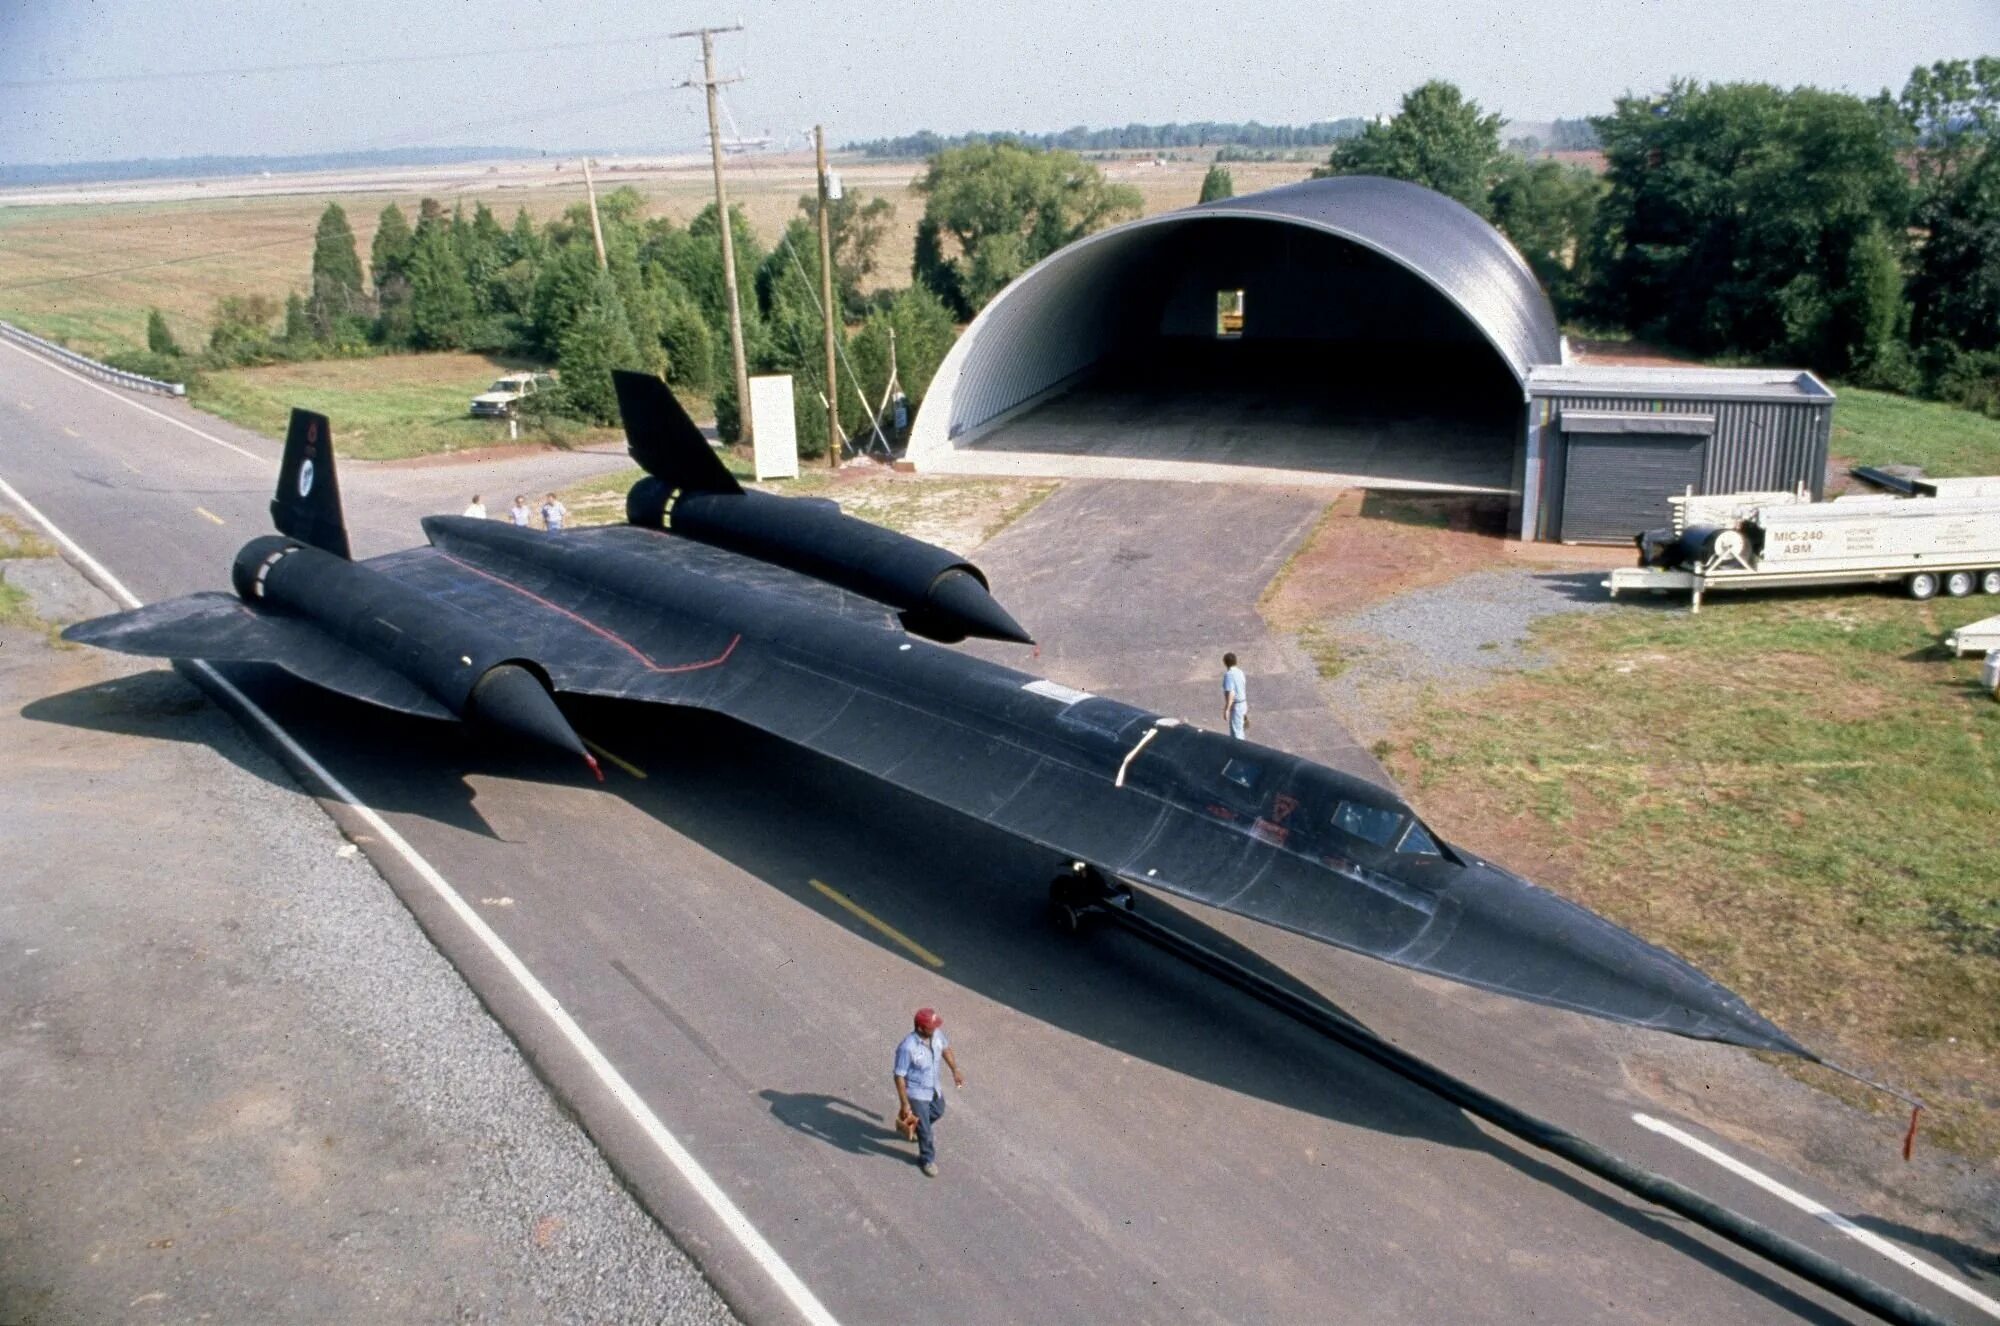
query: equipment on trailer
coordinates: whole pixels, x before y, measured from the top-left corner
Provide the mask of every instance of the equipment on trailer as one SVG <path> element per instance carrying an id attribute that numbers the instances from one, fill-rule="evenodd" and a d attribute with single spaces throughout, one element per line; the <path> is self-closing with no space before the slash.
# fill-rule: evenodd
<path id="1" fill-rule="evenodd" d="M 1864 494 L 1815 503 L 1806 490 L 1669 497 L 1673 525 L 1638 536 L 1639 566 L 1613 570 L 1604 584 L 1614 598 L 1622 591 L 1689 591 L 1694 612 L 1707 592 L 1723 589 L 1900 582 L 1912 598 L 1963 597 L 1976 591 L 2000 595 L 2000 478 L 1915 479 L 1910 496 Z"/>

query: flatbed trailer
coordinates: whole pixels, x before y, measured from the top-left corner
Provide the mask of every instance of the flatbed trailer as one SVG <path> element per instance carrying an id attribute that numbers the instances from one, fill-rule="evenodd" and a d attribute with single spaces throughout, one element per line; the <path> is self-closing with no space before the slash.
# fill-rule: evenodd
<path id="1" fill-rule="evenodd" d="M 1674 526 L 1642 538 L 1642 558 L 1657 564 L 1615 569 L 1603 583 L 1612 595 L 1635 592 L 1687 592 L 1695 612 L 1707 593 L 1728 589 L 1900 583 L 1911 598 L 1960 597 L 1976 592 L 2000 595 L 2000 478 L 1927 481 L 1929 490 L 1914 496 L 1855 495 L 1817 503 L 1804 493 L 1760 492 L 1671 498 Z"/>

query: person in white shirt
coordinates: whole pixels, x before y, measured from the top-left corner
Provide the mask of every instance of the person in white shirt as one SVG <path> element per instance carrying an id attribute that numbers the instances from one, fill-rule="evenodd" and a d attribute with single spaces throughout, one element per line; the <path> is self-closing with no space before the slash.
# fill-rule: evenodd
<path id="1" fill-rule="evenodd" d="M 526 528 L 530 526 L 532 515 L 531 509 L 527 503 L 524 495 L 517 495 L 510 510 L 510 516 L 515 527 Z"/>
<path id="2" fill-rule="evenodd" d="M 487 512 L 480 494 L 474 494 L 469 505 L 461 514 L 465 517 L 470 518 L 483 519 L 487 518 Z"/>
<path id="3" fill-rule="evenodd" d="M 563 529 L 567 513 L 566 509 L 553 493 L 548 493 L 541 507 L 541 513 L 546 530 L 557 533 Z"/>
<path id="4" fill-rule="evenodd" d="M 1238 665 L 1236 657 L 1233 652 L 1223 655 L 1224 669 L 1222 688 L 1225 704 L 1225 723 L 1235 739 L 1245 739 L 1248 707 L 1247 698 L 1247 683 L 1245 675 Z"/>

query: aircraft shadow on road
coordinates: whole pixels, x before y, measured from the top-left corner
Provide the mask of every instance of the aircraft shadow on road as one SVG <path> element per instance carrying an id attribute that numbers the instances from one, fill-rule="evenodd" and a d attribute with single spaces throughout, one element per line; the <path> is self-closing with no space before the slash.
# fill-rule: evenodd
<path id="1" fill-rule="evenodd" d="M 949 959 L 941 971 L 960 986 L 1084 1039 L 1201 1081 L 1359 1128 L 1483 1153 L 1614 1221 L 1665 1244 L 1807 1321 L 1841 1321 L 1784 1284 L 1692 1235 L 1682 1223 L 1490 1134 L 1444 1101 L 1125 932 L 1108 927 L 1082 938 L 1061 935 L 1048 923 L 1046 886 L 1062 863 L 1040 849 L 725 718 L 614 701 L 564 702 L 578 729 L 645 767 L 644 782 L 612 771 L 608 789 L 672 830 L 843 928 L 914 964 L 920 960 L 854 918 L 812 886 L 820 880 Z M 471 777 L 583 783 L 589 776 L 567 764 L 503 749 L 460 726 L 402 718 L 294 683 L 272 669 L 232 666 L 227 672 L 369 805 L 493 837 L 475 804 Z M 213 741 L 216 729 L 188 719 L 197 706 L 182 681 L 162 671 L 79 689 L 24 706 L 29 719 L 176 740 Z M 803 1134 L 850 1152 L 908 1159 L 878 1115 L 835 1096 L 764 1091 L 772 1115 Z M 1172 905 L 1145 899 L 1148 917 L 1361 1025 L 1322 994 L 1235 940 Z M 262 779 L 292 785 L 278 767 L 249 745 L 226 739 L 222 753 Z"/>

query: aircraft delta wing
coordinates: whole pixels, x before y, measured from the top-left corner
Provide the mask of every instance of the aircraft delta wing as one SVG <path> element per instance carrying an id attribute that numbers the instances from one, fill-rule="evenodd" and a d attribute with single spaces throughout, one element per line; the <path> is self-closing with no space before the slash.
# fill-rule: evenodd
<path id="1" fill-rule="evenodd" d="M 706 709 L 747 724 L 1045 848 L 1058 863 L 1221 908 L 1415 970 L 1552 1006 L 1687 1036 L 1816 1057 L 1702 972 L 1598 916 L 1439 839 L 1393 792 L 1273 749 L 1228 737 L 933 644 L 972 635 L 1026 641 L 974 565 L 943 550 L 845 516 L 829 503 L 743 492 L 657 379 L 617 375 L 632 454 L 650 473 L 629 495 L 627 525 L 551 533 L 458 516 L 425 519 L 429 545 L 360 563 L 346 561 L 324 419 L 297 412 L 273 508 L 282 536 L 255 539 L 237 556 L 234 596 L 202 594 L 72 626 L 67 638 L 143 655 L 273 663 L 317 685 L 410 714 L 469 719 L 590 759 L 551 697 L 569 693 Z"/>

